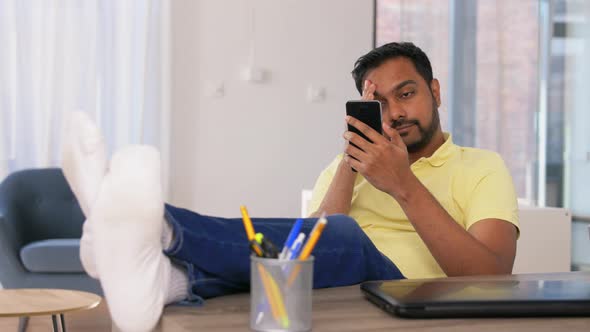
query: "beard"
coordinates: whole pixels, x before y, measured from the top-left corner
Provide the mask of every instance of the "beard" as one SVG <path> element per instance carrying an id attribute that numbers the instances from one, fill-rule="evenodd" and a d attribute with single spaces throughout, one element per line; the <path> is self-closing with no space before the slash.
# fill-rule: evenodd
<path id="1" fill-rule="evenodd" d="M 439 128 L 440 124 L 439 113 L 436 105 L 436 101 L 433 97 L 432 110 L 432 116 L 431 121 L 428 127 L 422 125 L 419 120 L 412 120 L 400 119 L 393 121 L 392 126 L 394 129 L 405 125 L 411 124 L 415 124 L 420 134 L 420 138 L 415 142 L 406 144 L 408 153 L 415 153 L 421 150 L 427 146 L 431 141 L 434 135 Z"/>

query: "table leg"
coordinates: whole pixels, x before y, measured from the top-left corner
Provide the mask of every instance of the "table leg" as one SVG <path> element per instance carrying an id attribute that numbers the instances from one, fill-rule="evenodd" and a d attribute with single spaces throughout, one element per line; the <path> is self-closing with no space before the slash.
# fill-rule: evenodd
<path id="1" fill-rule="evenodd" d="M 59 332 L 57 321 L 56 315 L 52 315 L 53 331 L 54 332 Z"/>
<path id="2" fill-rule="evenodd" d="M 66 332 L 66 328 L 64 314 L 63 313 L 61 314 L 60 315 L 61 324 L 62 332 Z"/>
<path id="3" fill-rule="evenodd" d="M 25 317 L 20 317 L 19 320 L 18 332 L 25 332 L 27 328 L 29 320 L 29 317 L 27 316 L 23 316 Z"/>

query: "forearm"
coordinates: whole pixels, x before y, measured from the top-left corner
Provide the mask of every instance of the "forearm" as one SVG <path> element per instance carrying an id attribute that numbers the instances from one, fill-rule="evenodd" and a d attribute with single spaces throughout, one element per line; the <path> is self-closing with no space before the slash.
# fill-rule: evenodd
<path id="1" fill-rule="evenodd" d="M 513 260 L 505 259 L 491 250 L 456 222 L 440 204 L 432 194 L 414 177 L 401 195 L 397 195 L 396 199 L 404 211 L 417 232 L 447 276 L 475 275 L 488 274 L 504 274 L 511 273 Z"/>
<path id="2" fill-rule="evenodd" d="M 319 217 L 322 213 L 326 213 L 327 215 L 334 214 L 348 214 L 350 210 L 355 178 L 356 178 L 356 174 L 351 169 L 349 165 L 344 162 L 340 162 L 335 175 L 318 210 L 310 215 L 312 217 Z"/>

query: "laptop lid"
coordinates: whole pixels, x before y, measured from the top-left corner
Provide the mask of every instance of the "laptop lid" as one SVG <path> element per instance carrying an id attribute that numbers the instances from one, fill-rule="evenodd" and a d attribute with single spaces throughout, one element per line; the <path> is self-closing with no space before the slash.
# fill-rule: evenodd
<path id="1" fill-rule="evenodd" d="M 530 280 L 495 280 L 483 279 L 479 281 L 473 279 L 457 278 L 438 279 L 383 281 L 369 281 L 361 284 L 361 290 L 369 300 L 389 313 L 404 317 L 508 317 L 531 316 L 590 316 L 590 280 L 546 280 L 542 279 Z"/>

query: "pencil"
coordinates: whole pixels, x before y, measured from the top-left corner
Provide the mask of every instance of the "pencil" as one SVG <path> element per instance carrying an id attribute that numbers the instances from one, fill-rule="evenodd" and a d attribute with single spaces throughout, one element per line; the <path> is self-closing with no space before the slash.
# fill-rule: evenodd
<path id="1" fill-rule="evenodd" d="M 249 242 L 251 242 L 256 239 L 255 238 L 255 233 L 253 225 L 246 208 L 244 205 L 241 205 L 240 208 L 242 216 L 242 220 L 244 225 L 247 237 Z M 259 246 L 252 246 L 253 249 L 257 255 L 258 256 L 263 256 L 263 252 L 261 250 Z"/>
<path id="2" fill-rule="evenodd" d="M 321 235 L 327 223 L 327 219 L 322 216 L 317 222 L 312 230 L 308 240 L 305 244 L 298 259 L 301 260 L 305 260 L 309 257 Z"/>
<path id="3" fill-rule="evenodd" d="M 252 222 L 248 214 L 246 207 L 243 205 L 241 205 L 240 208 L 244 225 L 249 242 L 255 239 L 255 232 L 253 227 Z"/>
<path id="4" fill-rule="evenodd" d="M 268 277 L 270 282 L 270 285 L 275 297 L 275 302 L 277 305 L 278 312 L 283 328 L 288 328 L 290 324 L 288 316 L 285 307 L 283 297 L 281 291 L 276 282 L 270 273 L 271 272 L 265 271 L 268 273 Z"/>
<path id="5" fill-rule="evenodd" d="M 309 257 L 327 224 L 327 220 L 323 214 L 320 218 L 316 223 L 314 227 L 310 233 L 309 237 L 302 250 L 300 256 L 299 254 L 298 260 L 304 261 Z M 290 274 L 287 283 L 289 288 L 295 280 L 299 273 L 302 265 L 296 265 Z"/>
<path id="6" fill-rule="evenodd" d="M 279 323 L 281 320 L 277 306 L 276 299 L 273 295 L 273 289 L 270 283 L 269 277 L 266 273 L 266 271 L 263 266 L 259 263 L 257 263 L 257 267 L 262 281 L 265 293 L 266 293 L 267 299 L 270 305 L 272 314 L 275 320 Z"/>

